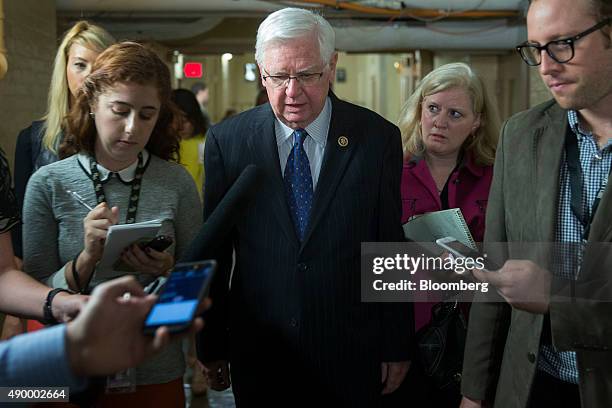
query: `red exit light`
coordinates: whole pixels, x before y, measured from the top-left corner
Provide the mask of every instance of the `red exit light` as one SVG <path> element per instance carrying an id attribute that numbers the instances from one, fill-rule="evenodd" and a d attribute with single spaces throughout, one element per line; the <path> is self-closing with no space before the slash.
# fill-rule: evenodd
<path id="1" fill-rule="evenodd" d="M 202 64 L 197 62 L 188 62 L 184 64 L 184 74 L 186 78 L 201 78 L 203 73 L 202 66 Z"/>

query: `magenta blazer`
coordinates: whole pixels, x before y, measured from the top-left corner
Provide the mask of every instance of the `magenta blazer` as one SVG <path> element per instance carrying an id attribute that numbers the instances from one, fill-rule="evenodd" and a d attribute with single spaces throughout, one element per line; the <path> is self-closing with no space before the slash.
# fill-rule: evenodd
<path id="1" fill-rule="evenodd" d="M 460 208 L 465 218 L 471 233 L 476 242 L 482 242 L 484 235 L 486 210 L 493 172 L 493 166 L 479 166 L 472 160 L 472 156 L 467 154 L 463 161 L 450 176 L 448 187 L 448 200 L 449 208 Z M 433 178 L 424 159 L 419 157 L 404 161 L 401 184 L 402 210 L 402 223 L 406 223 L 411 216 L 441 210 L 441 201 Z M 422 302 L 414 304 L 415 318 L 415 329 L 417 330 L 429 321 L 431 307 L 435 302 Z"/>

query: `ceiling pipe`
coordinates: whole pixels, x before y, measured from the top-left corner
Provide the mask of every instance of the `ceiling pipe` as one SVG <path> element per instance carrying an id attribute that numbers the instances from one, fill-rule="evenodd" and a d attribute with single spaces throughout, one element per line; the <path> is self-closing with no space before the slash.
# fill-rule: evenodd
<path id="1" fill-rule="evenodd" d="M 8 69 L 8 63 L 6 55 L 7 52 L 5 47 L 4 36 L 4 7 L 3 0 L 0 0 L 0 80 L 5 76 Z"/>
<path id="2" fill-rule="evenodd" d="M 336 0 L 299 0 L 300 3 L 306 3 L 325 6 L 354 11 L 366 14 L 372 14 L 391 17 L 426 18 L 436 19 L 448 17 L 457 18 L 502 18 L 517 17 L 521 14 L 516 10 L 500 10 L 490 11 L 485 10 L 481 11 L 474 10 L 468 11 L 458 11 L 446 12 L 434 9 L 408 8 L 400 10 L 393 10 L 384 8 L 364 6 L 356 3 Z"/>
<path id="3" fill-rule="evenodd" d="M 438 50 L 513 50 L 516 45 L 526 40 L 526 28 L 522 25 L 509 25 L 505 22 L 498 20 L 482 20 L 471 22 L 467 27 L 465 21 L 442 21 L 435 23 L 429 23 L 426 27 L 404 25 L 358 24 L 346 25 L 334 20 L 332 24 L 336 35 L 336 49 L 351 52 L 375 52 L 402 51 L 419 49 Z"/>

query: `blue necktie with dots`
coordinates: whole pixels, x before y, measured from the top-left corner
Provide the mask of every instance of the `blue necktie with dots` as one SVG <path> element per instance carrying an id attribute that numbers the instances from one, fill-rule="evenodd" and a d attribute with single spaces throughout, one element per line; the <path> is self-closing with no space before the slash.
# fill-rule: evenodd
<path id="1" fill-rule="evenodd" d="M 285 189 L 287 200 L 293 221 L 298 237 L 302 242 L 308 223 L 312 204 L 313 192 L 313 185 L 309 161 L 303 146 L 305 140 L 308 135 L 304 129 L 298 129 L 293 132 L 294 140 L 293 147 L 288 157 L 284 172 L 284 177 Z"/>

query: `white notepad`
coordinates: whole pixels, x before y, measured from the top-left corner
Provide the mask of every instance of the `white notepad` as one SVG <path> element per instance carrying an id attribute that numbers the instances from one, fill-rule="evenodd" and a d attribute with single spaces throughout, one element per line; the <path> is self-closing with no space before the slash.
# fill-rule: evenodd
<path id="1" fill-rule="evenodd" d="M 452 237 L 464 244 L 476 250 L 476 245 L 460 209 L 458 208 L 451 209 L 433 212 L 417 216 L 411 219 L 403 225 L 404 234 L 406 238 L 416 242 L 434 242 L 438 239 L 446 237 Z"/>
<path id="2" fill-rule="evenodd" d="M 114 225 L 109 228 L 104 248 L 103 256 L 97 267 L 96 272 L 97 277 L 111 277 L 123 274 L 121 271 L 113 271 L 113 266 L 118 259 L 125 248 L 134 243 L 156 237 L 162 225 L 162 220 L 154 220 L 136 223 Z"/>

